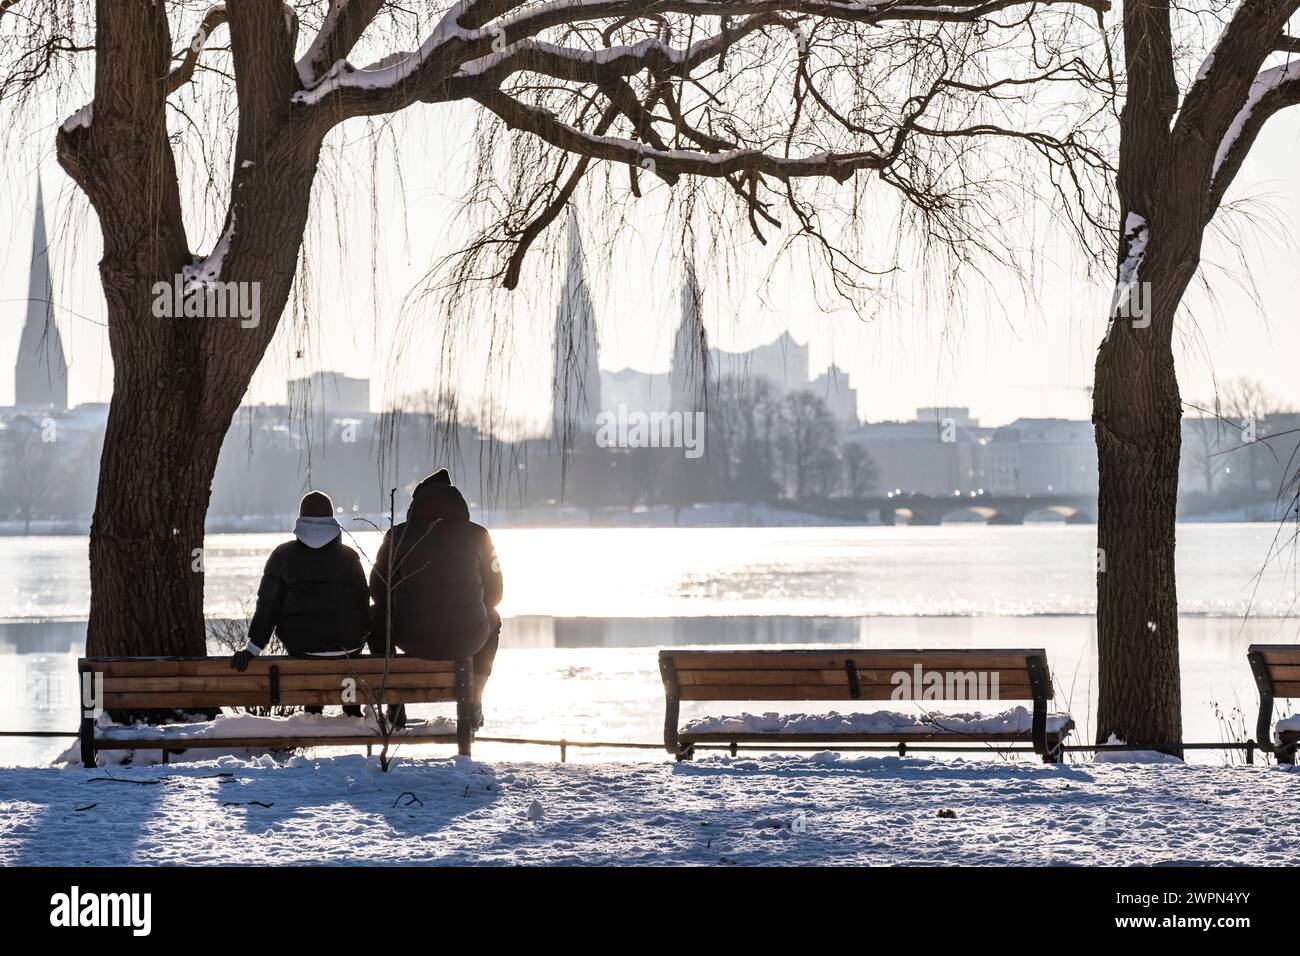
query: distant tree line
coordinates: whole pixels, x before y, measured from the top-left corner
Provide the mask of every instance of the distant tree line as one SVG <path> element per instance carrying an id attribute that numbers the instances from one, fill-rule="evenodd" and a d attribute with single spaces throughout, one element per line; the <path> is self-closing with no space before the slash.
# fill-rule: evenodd
<path id="1" fill-rule="evenodd" d="M 575 445 L 571 457 L 572 484 L 566 481 L 564 500 L 580 505 L 628 508 L 655 505 L 683 506 L 708 502 L 766 503 L 831 498 L 862 498 L 874 492 L 878 471 L 864 445 L 841 439 L 839 426 L 824 400 L 808 389 L 781 395 L 766 378 L 729 376 L 717 381 L 697 407 L 704 424 L 703 454 L 689 458 L 680 447 L 603 446 L 593 435 Z"/>

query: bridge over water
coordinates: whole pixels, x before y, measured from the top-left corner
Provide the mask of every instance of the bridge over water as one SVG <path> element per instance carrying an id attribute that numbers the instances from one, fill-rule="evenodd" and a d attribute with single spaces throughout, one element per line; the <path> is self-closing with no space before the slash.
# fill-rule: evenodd
<path id="1" fill-rule="evenodd" d="M 1068 523 L 1096 523 L 1097 503 L 1095 495 L 1010 496 L 984 494 L 945 497 L 914 494 L 900 494 L 854 500 L 832 499 L 805 505 L 805 509 L 827 517 L 836 517 L 854 521 L 867 521 L 877 517 L 882 524 L 892 525 L 904 520 L 911 525 L 936 525 L 955 518 L 982 518 L 989 525 L 1019 525 L 1032 515 L 1047 518 L 1046 512 L 1056 513 Z"/>

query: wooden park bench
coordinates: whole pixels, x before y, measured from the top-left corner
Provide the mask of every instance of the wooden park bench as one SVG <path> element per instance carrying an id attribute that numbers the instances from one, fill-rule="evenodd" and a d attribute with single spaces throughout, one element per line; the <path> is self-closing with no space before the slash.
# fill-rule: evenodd
<path id="1" fill-rule="evenodd" d="M 357 733 L 322 736 L 166 737 L 162 730 L 139 737 L 134 727 L 128 733 L 96 732 L 95 711 L 129 711 L 152 710 L 208 711 L 228 707 L 310 706 L 457 702 L 456 733 L 448 733 L 444 721 L 440 732 L 432 732 L 415 725 L 392 733 L 391 741 L 417 743 L 457 743 L 460 754 L 470 755 L 472 736 L 472 661 L 435 661 L 399 655 L 389 659 L 388 677 L 383 679 L 385 658 L 366 656 L 338 659 L 303 659 L 278 656 L 255 657 L 243 673 L 232 669 L 230 657 L 85 658 L 78 661 L 84 705 L 79 733 L 82 762 L 87 767 L 95 766 L 97 750 L 162 750 L 165 763 L 168 753 L 215 747 L 270 749 L 300 746 L 345 746 L 378 743 L 379 732 L 357 720 Z"/>
<path id="2" fill-rule="evenodd" d="M 1273 754 L 1279 764 L 1295 764 L 1297 745 L 1300 741 L 1300 729 L 1282 729 L 1274 739 L 1273 724 L 1274 703 L 1276 699 L 1300 697 L 1300 645 L 1251 645 L 1248 649 L 1248 658 L 1260 696 L 1260 709 L 1257 722 L 1256 739 L 1259 749 Z"/>
<path id="3" fill-rule="evenodd" d="M 980 749 L 945 746 L 954 740 L 982 745 L 1030 742 L 1046 763 L 1061 761 L 1063 741 L 1074 725 L 1067 715 L 1048 715 L 1053 687 L 1044 649 L 1015 650 L 875 650 L 854 648 L 842 650 L 661 650 L 660 669 L 666 692 L 665 747 L 680 760 L 690 760 L 697 745 L 722 745 L 735 753 L 738 744 L 758 742 L 777 745 L 853 743 L 897 746 L 900 755 L 911 745 L 945 744 L 931 749 Z M 719 727 L 705 731 L 679 727 L 681 701 L 859 701 L 979 699 L 980 689 L 997 701 L 1033 701 L 1031 726 L 1027 729 L 964 728 L 955 720 L 946 725 L 941 714 L 928 721 L 854 732 L 852 719 L 843 720 L 846 731 L 764 729 Z M 861 724 L 875 723 L 875 715 L 863 714 Z M 937 681 L 943 692 L 925 695 Z M 722 724 L 722 720 L 706 720 L 702 724 Z"/>

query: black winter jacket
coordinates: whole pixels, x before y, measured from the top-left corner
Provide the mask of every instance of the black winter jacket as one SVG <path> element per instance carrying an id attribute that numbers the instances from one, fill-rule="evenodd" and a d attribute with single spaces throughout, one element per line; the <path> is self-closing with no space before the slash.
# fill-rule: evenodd
<path id="1" fill-rule="evenodd" d="M 290 655 L 316 654 L 358 650 L 364 645 L 369 627 L 369 603 L 364 570 L 356 552 L 337 538 L 319 548 L 312 548 L 296 539 L 277 546 L 267 561 L 259 589 L 255 613 L 249 627 L 249 643 L 264 650 L 274 630 Z"/>
<path id="2" fill-rule="evenodd" d="M 392 575 L 392 634 L 394 645 L 405 653 L 434 660 L 455 660 L 471 657 L 487 640 L 491 627 L 489 611 L 501 602 L 504 581 L 490 536 L 485 528 L 469 520 L 469 508 L 460 492 L 451 485 L 423 485 L 408 511 L 407 521 L 393 527 L 386 534 L 370 576 L 370 591 L 372 599 L 372 653 L 386 633 L 390 568 Z"/>

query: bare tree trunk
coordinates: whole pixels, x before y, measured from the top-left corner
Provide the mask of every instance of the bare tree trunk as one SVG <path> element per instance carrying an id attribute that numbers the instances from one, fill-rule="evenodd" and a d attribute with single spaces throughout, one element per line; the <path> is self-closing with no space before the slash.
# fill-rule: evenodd
<path id="1" fill-rule="evenodd" d="M 156 375 L 165 371 L 142 355 L 137 361 L 115 361 L 116 374 L 101 463 L 95 513 L 90 540 L 91 609 L 87 645 L 89 655 L 204 655 L 202 546 L 204 522 L 212 478 L 226 425 L 199 421 L 192 393 L 201 386 L 196 369 L 167 368 L 172 384 L 164 396 Z"/>
<path id="2" fill-rule="evenodd" d="M 238 0 L 227 5 L 240 115 L 222 252 L 196 280 L 201 285 L 213 279 L 256 295 L 256 316 L 208 314 L 197 318 L 156 309 L 155 283 L 173 284 L 198 263 L 187 242 L 175 163 L 165 123 L 172 46 L 165 9 L 159 4 L 100 4 L 97 17 L 97 65 L 93 120 L 65 127 L 56 134 L 60 163 L 92 200 L 105 239 L 101 275 L 106 298 L 115 384 L 105 436 L 90 543 L 91 607 L 87 642 L 89 655 L 203 655 L 203 525 L 222 439 L 278 324 L 289 296 L 303 237 L 321 137 L 328 126 L 291 115 L 290 101 L 297 82 L 293 58 L 295 26 L 278 5 Z"/>
<path id="3" fill-rule="evenodd" d="M 1099 463 L 1098 544 L 1104 558 L 1097 575 L 1097 632 L 1099 669 L 1097 743 L 1104 743 L 1113 735 L 1130 744 L 1150 745 L 1181 756 L 1181 731 L 1181 700 L 1175 560 L 1175 524 L 1181 439 L 1179 391 L 1171 355 L 1163 350 L 1147 350 L 1122 318 L 1116 320 L 1101 347 L 1096 364 L 1093 416 Z"/>

